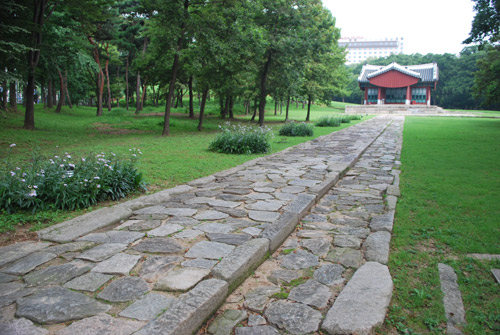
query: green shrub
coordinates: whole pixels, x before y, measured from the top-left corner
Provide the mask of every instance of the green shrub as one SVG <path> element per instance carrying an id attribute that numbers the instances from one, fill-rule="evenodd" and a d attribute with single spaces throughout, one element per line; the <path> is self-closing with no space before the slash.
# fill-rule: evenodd
<path id="1" fill-rule="evenodd" d="M 281 127 L 279 131 L 279 135 L 284 136 L 312 136 L 313 134 L 313 126 L 305 123 L 304 122 L 300 123 L 296 123 L 292 121 L 287 123 Z"/>
<path id="2" fill-rule="evenodd" d="M 121 160 L 114 154 L 106 155 L 105 153 L 74 159 L 67 152 L 63 157 L 55 156 L 47 160 L 41 159 L 36 153 L 28 165 L 24 167 L 14 167 L 10 165 L 7 157 L 6 169 L 0 171 L 0 209 L 8 213 L 20 210 L 31 210 L 33 213 L 40 210 L 53 209 L 59 209 L 72 210 L 89 207 L 102 200 L 117 200 L 122 198 L 132 191 L 146 189 L 142 180 L 142 174 L 137 171 L 135 164 L 140 150 L 131 149 L 131 158 L 127 160 Z"/>
<path id="3" fill-rule="evenodd" d="M 269 139 L 272 135 L 271 129 L 267 127 L 255 127 L 239 125 L 232 125 L 227 122 L 225 126 L 218 126 L 223 131 L 209 144 L 209 150 L 229 154 L 246 154 L 265 153 L 269 151 L 270 147 Z"/>
<path id="4" fill-rule="evenodd" d="M 361 118 L 361 116 L 357 115 L 345 115 L 341 117 L 341 123 L 349 123 L 353 120 L 360 120 Z"/>
<path id="5" fill-rule="evenodd" d="M 323 116 L 317 121 L 315 125 L 321 127 L 336 127 L 340 126 L 341 122 L 341 120 L 339 117 L 329 116 Z"/>

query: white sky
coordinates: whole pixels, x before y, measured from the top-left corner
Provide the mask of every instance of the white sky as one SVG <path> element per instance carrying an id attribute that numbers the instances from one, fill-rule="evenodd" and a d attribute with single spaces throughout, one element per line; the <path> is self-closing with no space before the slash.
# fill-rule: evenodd
<path id="1" fill-rule="evenodd" d="M 419 53 L 423 54 L 432 53 L 438 54 L 449 53 L 457 54 L 465 47 L 460 43 L 468 37 L 474 15 L 472 0 L 338 0 L 323 0 L 324 6 L 330 10 L 336 19 L 336 26 L 341 28 L 341 35 L 345 37 L 358 36 L 370 38 L 386 38 L 404 37 L 403 53 L 408 54 Z"/>

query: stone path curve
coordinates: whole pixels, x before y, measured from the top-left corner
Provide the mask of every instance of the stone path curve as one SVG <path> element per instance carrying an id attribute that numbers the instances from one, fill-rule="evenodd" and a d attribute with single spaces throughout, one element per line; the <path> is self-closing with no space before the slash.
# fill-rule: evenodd
<path id="1" fill-rule="evenodd" d="M 260 158 L 231 169 L 170 189 L 87 214 L 40 232 L 42 242 L 24 242 L 0 248 L 0 329 L 7 329 L 6 334 L 70 334 L 74 333 L 103 334 L 187 334 L 195 332 L 224 301 L 267 257 L 278 249 L 316 202 L 321 202 L 305 220 L 322 228 L 308 230 L 318 233 L 332 222 L 318 221 L 322 198 L 358 160 L 374 141 L 383 138 L 387 141 L 364 165 L 378 159 L 380 166 L 369 173 L 376 181 L 368 191 L 349 186 L 361 166 L 349 171 L 339 184 L 344 186 L 322 199 L 339 200 L 336 209 L 340 211 L 351 202 L 363 199 L 365 207 L 381 215 L 384 208 L 380 198 L 386 190 L 389 209 L 393 208 L 397 191 L 389 186 L 398 176 L 392 169 L 400 149 L 399 133 L 402 127 L 403 117 L 379 116 L 348 128 L 293 147 L 276 154 Z M 371 221 L 381 232 L 370 231 L 368 237 L 362 237 L 365 231 L 356 222 L 371 219 L 371 212 L 359 211 L 348 218 L 338 218 L 347 225 L 334 241 L 335 248 L 345 250 L 337 256 L 349 259 L 350 249 L 359 251 L 372 244 L 363 254 L 374 253 L 369 260 L 383 262 L 384 254 L 377 251 L 379 241 L 387 241 L 387 220 L 391 218 L 390 211 Z M 324 302 L 301 303 L 300 290 L 292 294 L 293 301 L 276 301 L 266 317 L 275 326 L 283 328 L 282 321 L 272 321 L 281 309 L 301 311 L 302 304 L 310 308 L 311 320 L 316 320 Z M 294 255 L 304 254 L 306 264 L 313 258 L 322 263 L 325 245 L 330 241 L 326 233 L 325 238 L 312 235 L 304 238 Z M 314 290 L 317 284 L 313 282 L 301 290 Z M 393 154 L 378 155 L 389 148 L 395 149 Z M 294 271 L 296 260 L 291 260 L 290 271 Z M 318 273 L 329 273 L 333 270 L 327 267 Z"/>

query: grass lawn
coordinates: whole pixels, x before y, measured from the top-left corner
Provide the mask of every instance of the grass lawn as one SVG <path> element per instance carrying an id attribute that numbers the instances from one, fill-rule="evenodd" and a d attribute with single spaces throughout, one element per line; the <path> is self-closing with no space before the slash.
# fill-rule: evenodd
<path id="1" fill-rule="evenodd" d="M 147 107 L 137 117 L 133 108 L 128 111 L 122 108 L 104 112 L 102 117 L 95 117 L 95 109 L 86 107 L 64 108 L 60 115 L 37 104 L 35 115 L 36 131 L 26 131 L 22 129 L 24 113 L 7 113 L 0 115 L 0 172 L 4 167 L 4 160 L 8 157 L 13 162 L 21 165 L 32 157 L 33 153 L 44 156 L 62 155 L 65 151 L 78 158 L 93 153 L 105 152 L 126 155 L 130 148 L 140 148 L 143 154 L 137 165 L 149 186 L 149 192 L 172 187 L 237 165 L 263 155 L 228 155 L 211 152 L 207 150 L 209 144 L 219 131 L 218 126 L 226 121 L 213 115 L 204 120 L 204 131 L 198 132 L 196 128 L 198 121 L 189 119 L 186 115 L 173 116 L 171 120 L 171 137 L 161 137 L 164 108 Z M 0 232 L 12 231 L 24 224 L 34 230 L 82 214 L 84 210 L 74 212 L 48 211 L 32 215 L 28 213 L 8 215 L 4 213 L 0 217 Z M 271 153 L 280 151 L 288 147 L 349 126 L 345 124 L 335 128 L 328 127 L 324 128 L 315 127 L 314 136 L 306 137 L 282 137 L 277 134 L 277 130 L 281 125 L 285 116 L 268 112 L 265 119 L 274 130 L 275 136 L 271 141 Z M 332 107 L 312 106 L 311 119 L 316 120 L 321 116 L 342 112 L 345 104 L 337 103 Z M 301 121 L 305 119 L 306 110 L 292 104 L 289 118 Z M 206 110 L 212 114 L 218 114 L 218 102 L 212 100 Z M 173 110 L 173 113 L 186 113 L 186 107 Z M 239 120 L 248 124 L 249 116 L 241 116 Z M 243 110 L 242 106 L 236 105 L 234 111 Z M 268 108 L 273 110 L 274 104 L 269 103 Z M 17 144 L 13 149 L 8 146 L 13 143 Z M 351 125 L 360 121 L 353 121 Z"/>
<path id="2" fill-rule="evenodd" d="M 500 261 L 478 261 L 467 257 L 466 253 L 483 253 L 500 254 L 500 120 L 490 119 L 407 117 L 405 122 L 402 157 L 401 190 L 402 196 L 398 202 L 389 265 L 395 287 L 389 313 L 385 324 L 378 333 L 423 334 L 446 334 L 446 325 L 438 272 L 438 263 L 445 263 L 453 267 L 457 274 L 466 312 L 467 325 L 464 334 L 500 334 L 500 286 L 495 281 L 489 269 L 500 268 Z"/>

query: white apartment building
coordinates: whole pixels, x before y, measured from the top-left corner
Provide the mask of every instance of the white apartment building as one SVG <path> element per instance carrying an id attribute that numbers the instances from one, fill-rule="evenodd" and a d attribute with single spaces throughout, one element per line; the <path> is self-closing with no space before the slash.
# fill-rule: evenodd
<path id="1" fill-rule="evenodd" d="M 361 37 L 344 37 L 339 40 L 339 46 L 346 47 L 347 54 L 346 59 L 346 64 L 358 63 L 370 58 L 386 57 L 392 54 L 398 54 L 403 53 L 404 41 L 403 37 L 372 39 Z"/>

